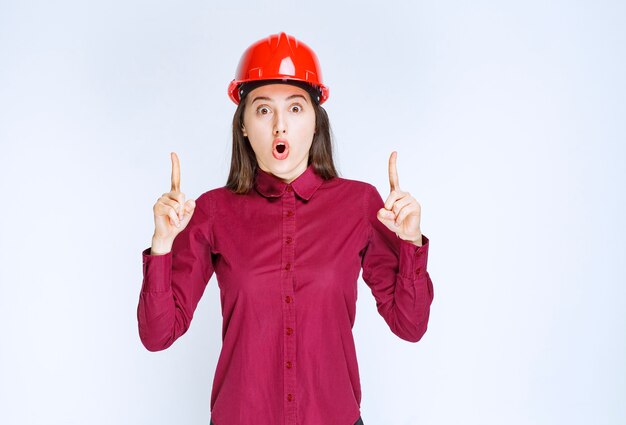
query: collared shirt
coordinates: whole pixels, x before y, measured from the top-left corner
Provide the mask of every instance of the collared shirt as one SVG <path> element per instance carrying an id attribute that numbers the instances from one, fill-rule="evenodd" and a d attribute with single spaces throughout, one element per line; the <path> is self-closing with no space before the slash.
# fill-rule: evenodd
<path id="1" fill-rule="evenodd" d="M 361 389 L 356 351 L 352 331 L 355 319 L 359 273 L 371 291 L 379 313 L 395 335 L 406 341 L 418 342 L 426 331 L 433 294 L 432 282 L 427 270 L 429 239 L 423 234 L 421 247 L 401 239 L 377 219 L 377 211 L 385 205 L 376 188 L 369 183 L 337 177 L 325 180 L 310 166 L 289 184 L 257 167 L 254 189 L 245 194 L 236 194 L 224 187 L 210 190 L 197 197 L 195 211 L 186 228 L 177 236 L 169 253 L 150 256 L 150 247 L 143 251 L 143 279 L 137 312 L 139 335 L 144 346 L 151 351 L 165 350 L 188 330 L 195 310 L 208 282 L 215 272 L 220 292 L 223 321 L 221 351 L 214 376 L 210 404 L 212 421 L 216 425 L 353 425 L 360 416 Z"/>

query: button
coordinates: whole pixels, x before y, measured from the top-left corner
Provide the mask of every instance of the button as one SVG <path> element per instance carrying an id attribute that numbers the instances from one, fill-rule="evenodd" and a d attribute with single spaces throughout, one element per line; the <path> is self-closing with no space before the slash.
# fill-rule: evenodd
<path id="1" fill-rule="evenodd" d="M 287 193 L 288 192 L 292 192 L 293 188 L 292 190 L 292 186 L 288 185 L 286 188 Z"/>
<path id="2" fill-rule="evenodd" d="M 293 329 L 291 327 L 287 327 L 286 330 L 286 334 L 288 335 L 292 335 L 293 333 Z"/>
<path id="3" fill-rule="evenodd" d="M 289 370 L 292 366 L 292 365 L 291 361 L 287 361 L 286 364 L 286 366 Z"/>
<path id="4" fill-rule="evenodd" d="M 291 303 L 292 299 L 292 297 L 288 295 L 285 298 L 285 302 L 287 303 Z"/>
<path id="5" fill-rule="evenodd" d="M 415 271 L 415 272 L 419 274 L 419 273 L 421 269 L 420 267 L 417 267 Z"/>
<path id="6" fill-rule="evenodd" d="M 286 243 L 288 244 L 292 242 L 293 240 L 293 238 L 289 236 L 286 238 Z"/>
<path id="7" fill-rule="evenodd" d="M 290 270 L 291 266 L 291 263 L 287 263 L 285 267 L 286 270 Z"/>
<path id="8" fill-rule="evenodd" d="M 287 396 L 287 400 L 290 401 L 292 401 L 294 398 L 293 394 L 288 394 Z"/>
<path id="9" fill-rule="evenodd" d="M 293 216 L 293 212 L 292 210 L 288 210 L 286 215 L 289 217 Z"/>

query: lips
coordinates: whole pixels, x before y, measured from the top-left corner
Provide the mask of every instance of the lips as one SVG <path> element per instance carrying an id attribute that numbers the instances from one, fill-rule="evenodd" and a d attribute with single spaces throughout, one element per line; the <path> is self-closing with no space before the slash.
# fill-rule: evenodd
<path id="1" fill-rule="evenodd" d="M 272 148 L 272 153 L 275 158 L 279 160 L 286 159 L 289 154 L 289 144 L 287 140 L 282 138 L 278 138 L 273 141 Z"/>

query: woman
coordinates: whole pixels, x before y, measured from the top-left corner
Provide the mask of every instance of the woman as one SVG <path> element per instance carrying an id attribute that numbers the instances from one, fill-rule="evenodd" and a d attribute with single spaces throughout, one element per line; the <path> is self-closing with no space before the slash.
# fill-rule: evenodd
<path id="1" fill-rule="evenodd" d="M 358 273 L 372 291 L 378 310 L 394 334 L 407 341 L 418 342 L 427 328 L 434 287 L 427 271 L 428 239 L 420 230 L 420 206 L 410 194 L 399 189 L 394 151 L 389 159 L 390 194 L 385 202 L 372 184 L 338 177 L 333 164 L 329 120 L 321 105 L 328 97 L 316 56 L 308 46 L 283 32 L 259 41 L 248 48 L 240 60 L 236 78 L 230 84 L 228 95 L 238 106 L 233 119 L 233 149 L 230 174 L 226 186 L 207 191 L 194 200 L 187 200 L 181 191 L 178 157 L 172 152 L 172 188 L 154 204 L 155 229 L 151 247 L 143 251 L 143 279 L 138 308 L 139 335 L 143 344 L 150 351 L 164 350 L 188 330 L 197 304 L 214 272 L 220 289 L 223 320 L 222 347 L 215 374 L 210 404 L 212 425 L 363 425 L 360 415 L 361 387 L 352 330 L 355 321 Z"/>

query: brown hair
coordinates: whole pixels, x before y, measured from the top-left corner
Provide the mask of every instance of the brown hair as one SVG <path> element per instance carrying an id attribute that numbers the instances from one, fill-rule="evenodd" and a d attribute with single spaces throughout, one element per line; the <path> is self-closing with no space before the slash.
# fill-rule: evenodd
<path id="1" fill-rule="evenodd" d="M 232 123 L 232 151 L 230 172 L 225 187 L 238 194 L 244 194 L 253 188 L 255 175 L 258 165 L 255 154 L 247 137 L 243 135 L 242 127 L 246 103 L 246 96 L 239 103 L 234 115 Z M 339 176 L 333 161 L 333 146 L 329 118 L 324 108 L 316 102 L 312 103 L 315 113 L 315 132 L 309 153 L 307 166 L 312 164 L 316 172 L 326 180 Z"/>

